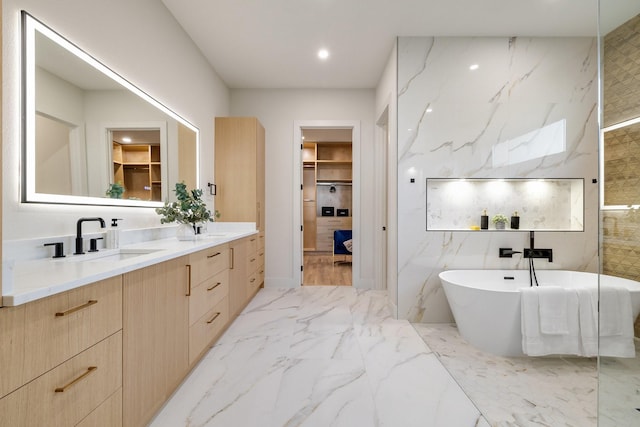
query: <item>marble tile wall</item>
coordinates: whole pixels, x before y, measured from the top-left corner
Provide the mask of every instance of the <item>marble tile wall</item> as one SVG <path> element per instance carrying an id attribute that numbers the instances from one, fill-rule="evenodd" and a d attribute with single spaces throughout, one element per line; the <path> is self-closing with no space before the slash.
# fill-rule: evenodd
<path id="1" fill-rule="evenodd" d="M 528 246 L 528 232 L 497 232 L 493 233 L 426 231 L 426 178 L 583 178 L 585 183 L 584 206 L 584 232 L 536 232 L 536 247 L 554 248 L 554 263 L 537 259 L 535 267 L 597 272 L 598 188 L 592 180 L 598 178 L 597 75 L 596 38 L 422 37 L 401 37 L 398 41 L 398 315 L 413 322 L 449 322 L 452 317 L 437 274 L 446 269 L 497 268 L 526 269 L 527 265 L 521 258 L 503 259 L 498 257 L 498 247 L 513 247 L 516 251 Z M 501 161 L 494 164 L 492 157 L 494 147 L 519 138 L 561 120 L 565 121 L 565 147 L 557 153 L 518 162 Z M 475 71 L 470 70 L 471 64 L 479 64 Z"/>

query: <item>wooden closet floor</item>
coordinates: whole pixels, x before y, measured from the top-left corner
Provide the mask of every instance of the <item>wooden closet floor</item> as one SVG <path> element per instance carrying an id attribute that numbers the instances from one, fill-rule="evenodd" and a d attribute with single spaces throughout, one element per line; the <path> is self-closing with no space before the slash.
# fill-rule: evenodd
<path id="1" fill-rule="evenodd" d="M 323 285 L 344 286 L 352 286 L 352 263 L 342 263 L 336 262 L 334 265 L 334 258 L 331 252 L 304 252 L 303 286 Z M 339 255 L 335 255 L 335 261 L 351 260 L 351 256 Z"/>

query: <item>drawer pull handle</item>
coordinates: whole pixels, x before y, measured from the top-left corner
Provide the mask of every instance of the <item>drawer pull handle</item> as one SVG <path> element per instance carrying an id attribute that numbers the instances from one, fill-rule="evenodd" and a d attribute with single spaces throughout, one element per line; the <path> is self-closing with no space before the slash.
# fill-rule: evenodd
<path id="1" fill-rule="evenodd" d="M 213 322 L 218 318 L 221 313 L 222 312 L 217 312 L 211 319 L 207 321 L 207 324 L 211 324 Z"/>
<path id="2" fill-rule="evenodd" d="M 187 285 L 187 289 L 186 296 L 191 296 L 191 291 L 192 271 L 191 266 L 192 265 L 188 264 L 186 265 L 188 274 Z"/>
<path id="3" fill-rule="evenodd" d="M 77 378 L 62 387 L 56 388 L 55 391 L 56 393 L 60 393 L 64 392 L 69 388 L 86 377 L 93 372 L 97 370 L 97 366 L 92 366 L 88 367 L 88 368 L 86 372 L 85 372 Z"/>
<path id="4" fill-rule="evenodd" d="M 254 262 L 256 259 L 257 258 L 252 258 L 251 257 L 250 262 Z"/>
<path id="5" fill-rule="evenodd" d="M 208 259 L 213 258 L 221 254 L 221 252 L 218 252 L 212 255 L 207 255 L 207 257 Z"/>
<path id="6" fill-rule="evenodd" d="M 221 282 L 217 282 L 216 284 L 209 288 L 207 288 L 207 291 L 210 291 L 216 288 L 220 285 L 221 285 Z"/>
<path id="7" fill-rule="evenodd" d="M 67 310 L 62 312 L 56 312 L 55 315 L 56 317 L 60 317 L 69 315 L 73 313 L 86 308 L 90 306 L 98 303 L 98 301 L 96 300 L 90 300 L 86 303 L 81 305 Z"/>
<path id="8" fill-rule="evenodd" d="M 249 240 L 252 242 L 257 241 L 255 240 L 257 239 L 253 238 Z"/>
<path id="9" fill-rule="evenodd" d="M 264 272 L 264 270 L 262 270 L 258 273 L 263 274 Z"/>
<path id="10" fill-rule="evenodd" d="M 256 282 L 254 281 L 257 279 L 253 278 L 250 280 L 250 283 Z"/>

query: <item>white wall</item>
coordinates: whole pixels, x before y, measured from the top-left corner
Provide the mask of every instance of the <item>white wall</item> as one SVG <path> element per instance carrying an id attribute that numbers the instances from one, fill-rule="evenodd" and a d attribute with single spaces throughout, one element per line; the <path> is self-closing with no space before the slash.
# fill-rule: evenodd
<path id="1" fill-rule="evenodd" d="M 294 233 L 300 233 L 299 229 L 294 231 L 294 215 L 300 215 L 300 206 L 294 206 L 293 186 L 294 170 L 299 166 L 294 159 L 294 121 L 331 120 L 341 121 L 348 120 L 359 121 L 361 130 L 360 175 L 353 179 L 359 179 L 361 184 L 360 205 L 362 214 L 360 218 L 360 234 L 361 262 L 359 271 L 354 271 L 354 286 L 372 288 L 374 284 L 373 248 L 374 244 L 373 216 L 374 208 L 374 90 L 255 90 L 233 89 L 231 93 L 231 116 L 256 116 L 265 127 L 266 135 L 266 286 L 296 286 L 294 269 L 300 269 L 299 265 L 294 265 L 294 250 L 300 250 L 293 247 Z"/>
<path id="2" fill-rule="evenodd" d="M 75 233 L 76 220 L 81 216 L 121 217 L 125 219 L 121 225 L 125 229 L 160 225 L 158 217 L 152 209 L 26 204 L 20 204 L 20 45 L 20 10 L 24 9 L 64 36 L 199 128 L 200 132 L 200 174 L 201 186 L 213 180 L 213 117 L 229 115 L 229 90 L 206 61 L 200 52 L 161 2 L 154 0 L 59 0 L 3 0 L 3 203 L 3 240 L 50 236 Z"/>

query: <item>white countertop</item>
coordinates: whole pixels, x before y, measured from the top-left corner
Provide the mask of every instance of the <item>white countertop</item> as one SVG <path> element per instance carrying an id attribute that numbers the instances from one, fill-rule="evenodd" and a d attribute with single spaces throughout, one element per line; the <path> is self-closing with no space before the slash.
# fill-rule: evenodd
<path id="1" fill-rule="evenodd" d="M 148 241 L 120 247 L 125 251 L 145 250 L 154 251 L 130 258 L 114 261 L 100 261 L 99 258 L 116 253 L 118 249 L 102 249 L 98 252 L 81 255 L 70 255 L 65 258 L 55 259 L 51 258 L 18 262 L 13 267 L 13 285 L 11 290 L 2 296 L 3 304 L 7 306 L 15 306 L 40 299 L 125 273 L 225 243 L 259 233 L 255 230 L 249 231 L 233 231 L 202 236 L 194 241 L 179 241 L 175 238 Z"/>

